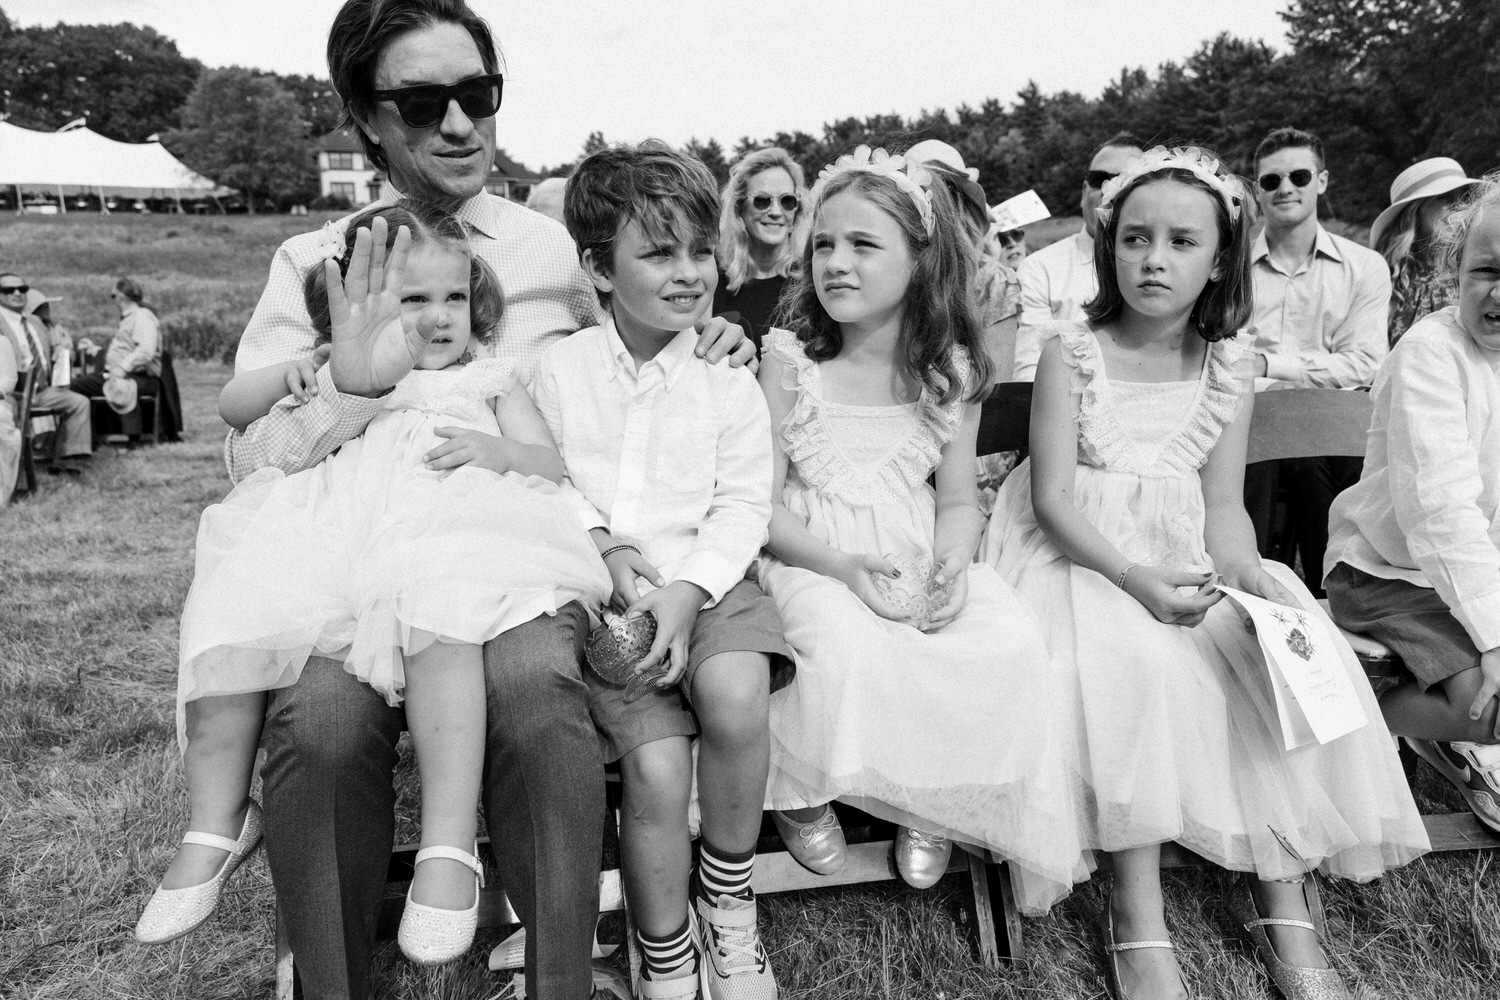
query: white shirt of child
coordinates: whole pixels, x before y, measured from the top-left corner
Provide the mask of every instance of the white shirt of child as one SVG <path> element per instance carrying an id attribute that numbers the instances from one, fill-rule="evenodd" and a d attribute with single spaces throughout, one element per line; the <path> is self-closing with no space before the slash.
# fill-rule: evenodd
<path id="1" fill-rule="evenodd" d="M 769 411 L 754 376 L 747 369 L 709 364 L 695 356 L 696 330 L 684 330 L 638 370 L 610 318 L 604 325 L 585 329 L 550 347 L 541 359 L 531 386 L 532 396 L 563 456 L 568 479 L 579 493 L 579 512 L 586 528 L 606 527 L 618 542 L 636 545 L 667 582 L 683 580 L 702 587 L 714 605 L 741 579 L 767 539 L 771 512 L 772 454 Z"/>
<path id="2" fill-rule="evenodd" d="M 1481 651 L 1500 646 L 1500 353 L 1479 348 L 1458 324 L 1456 307 L 1449 307 L 1423 318 L 1402 337 L 1381 369 L 1372 391 L 1374 408 L 1362 479 L 1336 499 L 1330 511 L 1330 534 L 1324 573 L 1341 561 L 1370 575 L 1435 589 Z"/>
<path id="3" fill-rule="evenodd" d="M 1021 313 L 1018 327 L 1013 380 L 1034 382 L 1041 349 L 1039 333 L 1044 324 L 1054 321 L 1087 321 L 1083 306 L 1097 294 L 1098 288 L 1094 265 L 1094 239 L 1083 231 L 1045 247 L 1023 260 L 1018 272 L 1021 286 Z"/>

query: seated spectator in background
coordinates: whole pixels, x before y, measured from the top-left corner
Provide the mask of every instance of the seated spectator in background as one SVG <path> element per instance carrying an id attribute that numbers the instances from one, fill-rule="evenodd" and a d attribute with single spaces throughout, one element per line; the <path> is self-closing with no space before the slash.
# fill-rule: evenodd
<path id="1" fill-rule="evenodd" d="M 1477 181 L 1466 176 L 1459 162 L 1445 156 L 1421 160 L 1401 172 L 1390 185 L 1391 204 L 1373 222 L 1369 243 L 1387 261 L 1393 284 L 1389 307 L 1388 340 L 1391 347 L 1419 319 L 1452 303 L 1452 287 L 1439 279 L 1439 269 L 1433 253 L 1433 239 L 1444 213 Z"/>
<path id="2" fill-rule="evenodd" d="M 992 228 L 992 235 L 986 246 L 986 254 L 993 256 L 1006 266 L 1017 271 L 1028 253 L 1024 229 L 1018 229 L 1001 231 Z"/>
<path id="3" fill-rule="evenodd" d="M 1330 545 L 1324 565 L 1331 613 L 1341 625 L 1367 634 L 1390 646 L 1400 657 L 1408 677 L 1379 698 L 1388 727 L 1459 788 L 1477 817 L 1490 829 L 1500 833 L 1500 725 L 1496 701 L 1500 681 L 1500 352 L 1500 172 L 1481 180 L 1473 198 L 1451 215 L 1432 245 L 1439 279 L 1457 282 L 1456 303 L 1418 320 L 1398 343 L 1379 372 L 1373 391 L 1374 412 L 1362 478 L 1334 501 L 1330 516 Z"/>
<path id="4" fill-rule="evenodd" d="M 773 146 L 751 151 L 735 164 L 721 195 L 720 233 L 716 252 L 720 274 L 713 301 L 712 312 L 740 325 L 759 350 L 788 277 L 798 269 L 802 246 L 807 238 L 806 187 L 803 171 L 785 150 Z"/>
<path id="5" fill-rule="evenodd" d="M 1318 221 L 1318 197 L 1326 191 L 1329 179 L 1319 138 L 1291 127 L 1272 131 L 1255 150 L 1256 175 L 1265 228 L 1251 250 L 1255 306 L 1249 329 L 1248 373 L 1259 378 L 1256 389 L 1301 387 L 1354 388 L 1370 386 L 1387 351 L 1386 329 L 1391 283 L 1385 263 L 1376 252 L 1328 232 Z M 1318 578 L 1327 542 L 1328 508 L 1336 494 L 1359 479 L 1361 463 L 1356 457 L 1294 459 L 1251 466 L 1246 471 L 1246 501 L 1262 554 L 1275 558 L 1270 532 L 1280 481 L 1288 501 L 1288 529 L 1295 537 L 1304 577 L 1316 597 L 1324 596 Z"/>
<path id="6" fill-rule="evenodd" d="M 0 336 L 0 504 L 7 503 L 12 494 L 19 472 L 22 443 L 22 436 L 16 422 L 15 404 L 13 398 L 20 385 L 21 368 L 18 363 L 13 342 L 9 336 Z M 0 280 L 14 276 L 0 276 Z"/>
<path id="7" fill-rule="evenodd" d="M 566 178 L 556 177 L 548 177 L 533 185 L 524 206 L 559 222 L 563 220 L 563 197 L 566 185 Z"/>
<path id="8" fill-rule="evenodd" d="M 90 404 L 87 397 L 69 389 L 65 378 L 70 367 L 73 345 L 66 333 L 55 334 L 49 323 L 45 324 L 32 314 L 37 306 L 46 310 L 49 300 L 13 273 L 2 273 L 0 279 L 0 331 L 11 343 L 19 373 L 23 375 L 35 366 L 39 369 L 32 407 L 53 410 L 61 416 L 61 426 L 53 437 L 50 452 L 45 457 L 49 471 L 77 474 L 92 454 Z"/>
<path id="9" fill-rule="evenodd" d="M 144 293 L 139 284 L 129 278 L 121 278 L 116 281 L 110 296 L 119 309 L 121 320 L 116 332 L 105 351 L 103 371 L 77 374 L 69 385 L 73 391 L 86 397 L 104 395 L 112 409 L 123 417 L 131 413 L 139 414 L 138 397 L 142 390 L 154 395 L 159 392 L 162 372 L 162 341 L 158 317 L 144 304 Z M 79 343 L 87 356 L 97 353 L 98 347 L 86 339 Z"/>
<path id="10" fill-rule="evenodd" d="M 1080 208 L 1084 224 L 1082 231 L 1029 255 L 1018 270 L 1021 287 L 1021 309 L 1012 379 L 1033 382 L 1040 353 L 1039 329 L 1042 324 L 1055 320 L 1083 321 L 1085 317 L 1083 306 L 1098 293 L 1094 265 L 1094 238 L 1097 227 L 1096 211 L 1100 203 L 1102 185 L 1121 171 L 1128 162 L 1144 152 L 1140 139 L 1122 131 L 1104 142 L 1092 157 L 1081 189 Z"/>

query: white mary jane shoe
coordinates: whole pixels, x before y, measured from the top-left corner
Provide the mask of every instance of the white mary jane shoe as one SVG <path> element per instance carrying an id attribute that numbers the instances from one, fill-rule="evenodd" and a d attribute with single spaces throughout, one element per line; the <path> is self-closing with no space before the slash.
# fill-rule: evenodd
<path id="1" fill-rule="evenodd" d="M 397 937 L 399 948 L 409 961 L 421 965 L 434 965 L 451 961 L 461 956 L 472 944 L 477 926 L 479 890 L 484 885 L 483 868 L 475 855 L 452 847 L 438 845 L 418 850 L 413 867 L 427 860 L 442 858 L 456 861 L 470 868 L 475 874 L 475 896 L 473 904 L 465 910 L 453 910 L 416 903 L 411 898 L 409 887 Z"/>
<path id="2" fill-rule="evenodd" d="M 182 843 L 210 847 L 229 852 L 217 874 L 204 883 L 177 889 L 158 888 L 146 905 L 135 927 L 134 934 L 139 942 L 149 945 L 163 944 L 188 934 L 208 919 L 220 900 L 224 885 L 262 840 L 263 818 L 259 804 L 250 800 L 238 839 L 234 839 L 191 830 L 183 834 Z"/>

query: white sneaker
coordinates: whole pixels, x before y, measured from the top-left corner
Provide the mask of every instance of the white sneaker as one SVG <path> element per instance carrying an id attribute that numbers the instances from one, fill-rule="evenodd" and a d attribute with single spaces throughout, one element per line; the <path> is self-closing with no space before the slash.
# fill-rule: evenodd
<path id="1" fill-rule="evenodd" d="M 722 894 L 713 904 L 695 897 L 691 925 L 699 953 L 700 978 L 704 1000 L 776 1000 L 778 993 L 772 969 L 758 933 L 757 905 L 754 899 L 747 900 Z"/>
<path id="2" fill-rule="evenodd" d="M 1408 745 L 1458 789 L 1479 821 L 1494 832 L 1500 833 L 1500 746 L 1463 741 L 1445 742 L 1423 739 L 1405 738 Z"/>

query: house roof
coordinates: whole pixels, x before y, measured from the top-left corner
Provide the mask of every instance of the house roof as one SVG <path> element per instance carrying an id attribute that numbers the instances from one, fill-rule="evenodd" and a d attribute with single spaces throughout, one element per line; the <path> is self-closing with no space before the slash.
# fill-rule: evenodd
<path id="1" fill-rule="evenodd" d="M 362 146 L 359 139 L 350 129 L 338 129 L 324 136 L 318 140 L 318 151 L 339 152 L 362 152 Z"/>
<path id="2" fill-rule="evenodd" d="M 503 149 L 497 147 L 490 175 L 510 180 L 526 183 L 535 183 L 541 177 L 509 157 Z M 318 150 L 330 152 L 362 152 L 363 148 L 358 136 L 348 129 L 338 129 L 318 139 Z"/>

